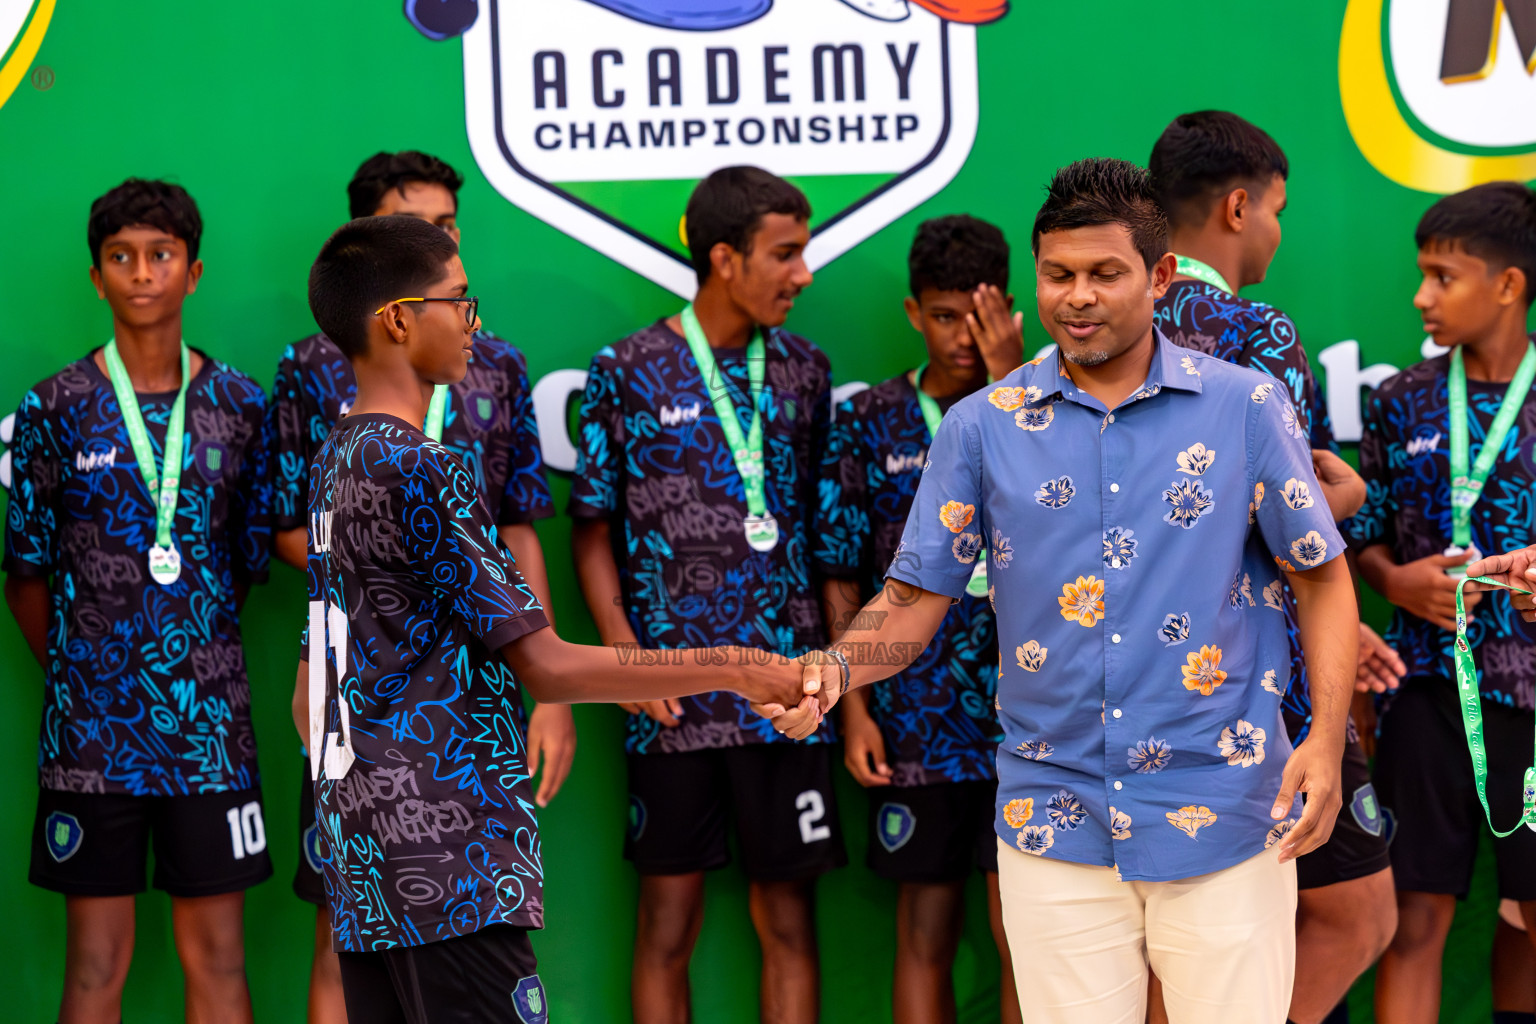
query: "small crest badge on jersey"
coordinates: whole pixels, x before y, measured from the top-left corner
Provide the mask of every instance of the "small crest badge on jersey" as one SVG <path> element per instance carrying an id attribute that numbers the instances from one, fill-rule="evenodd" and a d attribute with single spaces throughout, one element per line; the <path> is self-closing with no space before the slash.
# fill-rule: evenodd
<path id="1" fill-rule="evenodd" d="M 465 405 L 477 428 L 481 430 L 487 430 L 493 425 L 496 411 L 495 399 L 490 395 L 481 391 L 475 391 L 466 396 Z"/>
<path id="2" fill-rule="evenodd" d="M 83 829 L 78 820 L 72 814 L 56 811 L 50 814 L 45 821 L 45 840 L 49 854 L 57 862 L 61 863 L 74 855 L 78 851 L 83 839 Z"/>
<path id="3" fill-rule="evenodd" d="M 909 807 L 903 804 L 887 802 L 881 806 L 877 819 L 877 839 L 888 853 L 894 853 L 910 840 L 915 831 L 915 816 Z"/>
<path id="4" fill-rule="evenodd" d="M 548 1020 L 548 1010 L 545 991 L 539 976 L 537 974 L 520 979 L 512 993 L 513 1004 L 519 1019 L 524 1024 L 545 1024 Z"/>

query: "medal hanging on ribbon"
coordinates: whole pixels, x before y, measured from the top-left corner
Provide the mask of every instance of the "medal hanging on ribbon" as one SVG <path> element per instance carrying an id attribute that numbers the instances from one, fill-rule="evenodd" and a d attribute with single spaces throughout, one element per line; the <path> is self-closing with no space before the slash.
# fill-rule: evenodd
<path id="1" fill-rule="evenodd" d="M 779 541 L 779 528 L 775 519 L 767 512 L 765 492 L 765 465 L 761 400 L 765 367 L 766 349 L 761 330 L 755 330 L 746 351 L 752 419 L 748 433 L 743 435 L 736 407 L 691 303 L 681 314 L 684 337 L 696 363 L 744 487 L 747 511 L 742 523 L 747 542 L 754 551 L 772 551 Z"/>
<path id="2" fill-rule="evenodd" d="M 1221 274 L 1207 264 L 1189 257 L 1178 255 L 1176 259 L 1176 273 L 1185 276 L 1207 283 L 1231 294 L 1236 295 L 1235 291 Z"/>
<path id="3" fill-rule="evenodd" d="M 428 437 L 435 441 L 441 442 L 442 438 L 450 390 L 448 385 L 435 385 L 433 396 L 430 402 L 424 426 L 424 431 Z"/>
<path id="4" fill-rule="evenodd" d="M 928 430 L 930 446 L 935 437 L 943 416 L 935 399 L 921 390 L 922 378 L 929 364 L 926 359 L 916 370 L 914 376 L 914 388 L 916 392 L 919 406 Z M 976 597 L 987 596 L 989 586 L 987 574 L 986 548 L 982 547 L 977 553 L 975 566 L 965 588 L 968 595 Z"/>
<path id="5" fill-rule="evenodd" d="M 114 338 L 105 348 L 104 355 L 112 385 L 137 463 L 155 511 L 155 541 L 147 553 L 150 577 L 164 586 L 176 582 L 181 572 L 181 557 L 175 545 L 172 530 L 178 502 L 185 438 L 185 398 L 190 379 L 190 354 L 184 342 L 180 346 L 181 382 L 167 423 L 163 472 L 157 465 L 136 393 L 122 361 Z"/>
<path id="6" fill-rule="evenodd" d="M 1486 793 L 1488 767 L 1476 667 L 1466 633 L 1466 616 L 1463 592 L 1468 582 L 1476 582 L 1509 589 L 1518 593 L 1529 594 L 1529 590 L 1504 584 L 1485 576 L 1465 577 L 1456 586 L 1456 631 L 1454 653 L 1455 668 L 1460 708 L 1473 768 L 1477 792 L 1494 835 L 1501 838 L 1513 834 L 1522 824 L 1536 832 L 1536 740 L 1533 740 L 1532 766 L 1525 770 L 1522 791 L 1522 817 L 1509 830 L 1501 831 L 1494 825 Z"/>
<path id="7" fill-rule="evenodd" d="M 1475 462 L 1469 466 L 1469 420 L 1466 377 L 1462 349 L 1458 346 L 1451 351 L 1448 380 L 1451 486 L 1452 545 L 1445 550 L 1445 555 L 1454 557 L 1471 552 L 1471 562 L 1482 557 L 1472 543 L 1471 514 L 1494 464 L 1498 459 L 1508 433 L 1536 377 L 1536 346 L 1529 345 L 1509 385 Z M 1451 566 L 1444 571 L 1453 578 L 1465 578 L 1464 566 Z"/>

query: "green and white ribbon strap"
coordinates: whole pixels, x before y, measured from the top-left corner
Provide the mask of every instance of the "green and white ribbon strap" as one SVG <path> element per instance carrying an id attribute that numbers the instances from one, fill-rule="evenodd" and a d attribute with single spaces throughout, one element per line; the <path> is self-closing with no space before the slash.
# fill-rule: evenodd
<path id="1" fill-rule="evenodd" d="M 1463 592 L 1468 582 L 1474 582 L 1506 588 L 1518 593 L 1531 594 L 1528 590 L 1501 583 L 1489 577 L 1479 576 L 1464 578 L 1458 583 L 1456 594 L 1456 627 L 1454 657 L 1460 708 L 1473 768 L 1477 792 L 1494 835 L 1501 838 L 1513 834 L 1522 824 L 1536 831 L 1536 739 L 1533 739 L 1532 767 L 1526 769 L 1523 782 L 1523 810 L 1521 818 L 1510 829 L 1501 831 L 1494 825 L 1486 793 L 1488 766 L 1476 666 L 1466 632 L 1466 615 Z"/>

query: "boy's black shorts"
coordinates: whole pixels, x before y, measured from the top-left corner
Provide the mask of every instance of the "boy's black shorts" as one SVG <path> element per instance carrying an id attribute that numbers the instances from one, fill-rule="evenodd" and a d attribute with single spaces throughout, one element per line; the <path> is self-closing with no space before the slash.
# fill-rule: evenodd
<path id="1" fill-rule="evenodd" d="M 1390 867 L 1392 862 L 1388 844 L 1389 838 L 1380 800 L 1372 784 L 1367 758 L 1352 727 L 1344 749 L 1341 779 L 1343 801 L 1332 834 L 1324 845 L 1297 860 L 1298 889 L 1314 889 L 1371 875 Z"/>
<path id="2" fill-rule="evenodd" d="M 155 857 L 153 886 L 175 897 L 201 897 L 243 891 L 271 877 L 272 867 L 267 847 L 260 789 L 182 796 L 136 796 L 121 794 L 90 794 L 41 789 L 34 824 L 29 880 L 39 887 L 75 896 L 121 896 L 144 892 L 149 845 L 153 841 Z"/>
<path id="3" fill-rule="evenodd" d="M 733 811 L 744 870 L 753 881 L 790 881 L 815 877 L 847 864 L 832 783 L 831 745 L 778 742 L 688 752 L 629 755 L 629 820 L 624 853 L 642 875 L 673 875 L 720 868 L 728 864 L 727 811 Z"/>
<path id="4" fill-rule="evenodd" d="M 369 952 L 339 952 L 340 969 L 348 1020 L 370 1024 L 486 1024 L 492 1022 L 546 1023 L 548 1007 L 528 931 L 499 923 L 464 936 L 412 946 Z"/>
<path id="5" fill-rule="evenodd" d="M 326 893 L 321 864 L 320 839 L 316 818 L 314 802 L 314 783 L 311 778 L 309 761 L 305 757 L 300 780 L 298 821 L 299 825 L 299 855 L 293 883 L 293 890 L 299 898 L 321 907 L 326 906 Z"/>
<path id="6" fill-rule="evenodd" d="M 869 802 L 869 829 L 868 866 L 877 876 L 898 882 L 939 883 L 964 880 L 973 869 L 989 873 L 997 872 L 997 839 L 995 831 L 996 784 L 995 780 L 954 782 L 912 787 L 872 787 L 867 790 Z"/>
<path id="7" fill-rule="evenodd" d="M 1397 890 L 1467 896 L 1480 837 L 1490 829 L 1478 798 L 1454 682 L 1442 678 L 1416 677 L 1406 681 L 1383 714 L 1377 748 L 1376 779 L 1382 802 L 1396 824 L 1390 849 Z M 1518 820 L 1523 810 L 1522 789 L 1525 770 L 1531 766 L 1534 714 L 1484 701 L 1482 705 L 1488 765 L 1487 794 L 1495 825 L 1505 829 Z M 1525 902 L 1536 898 L 1536 833 L 1523 826 L 1506 838 L 1493 840 L 1499 896 Z"/>

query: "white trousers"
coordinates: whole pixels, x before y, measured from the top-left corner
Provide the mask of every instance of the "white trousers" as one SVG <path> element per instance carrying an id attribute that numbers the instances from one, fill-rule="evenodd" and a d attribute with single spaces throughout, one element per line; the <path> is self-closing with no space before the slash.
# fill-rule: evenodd
<path id="1" fill-rule="evenodd" d="M 999 839 L 999 869 L 1002 910 L 1024 1024 L 1144 1024 L 1150 968 L 1161 981 L 1171 1024 L 1283 1024 L 1287 1017 L 1295 972 L 1296 863 L 1279 864 L 1277 848 L 1221 871 L 1171 882 L 1117 882 L 1115 868 L 1084 865 L 1025 854 Z"/>

